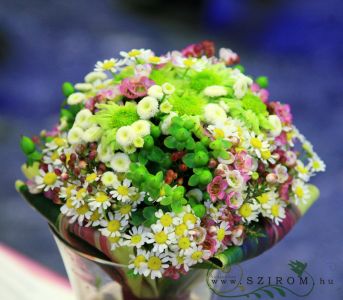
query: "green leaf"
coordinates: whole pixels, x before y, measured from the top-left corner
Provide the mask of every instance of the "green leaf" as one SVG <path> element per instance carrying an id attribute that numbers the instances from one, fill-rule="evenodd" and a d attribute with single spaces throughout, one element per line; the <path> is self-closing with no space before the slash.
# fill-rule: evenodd
<path id="1" fill-rule="evenodd" d="M 195 154 L 193 153 L 189 153 L 184 156 L 183 156 L 182 160 L 186 165 L 186 166 L 190 168 L 194 168 L 195 167 L 194 158 Z"/>
<path id="2" fill-rule="evenodd" d="M 37 161 L 41 160 L 43 156 L 42 153 L 38 152 L 39 151 L 34 151 L 34 152 L 28 155 L 28 159 L 35 161 Z"/>
<path id="3" fill-rule="evenodd" d="M 256 292 L 252 294 L 257 297 L 259 300 L 261 297 L 262 296 L 258 293 Z"/>
<path id="4" fill-rule="evenodd" d="M 172 198 L 170 197 L 164 197 L 160 202 L 161 205 L 166 206 L 171 204 L 172 202 Z"/>
<path id="5" fill-rule="evenodd" d="M 274 286 L 273 288 L 277 291 L 278 291 L 279 294 L 283 297 L 287 296 L 286 295 L 285 291 L 281 288 L 277 287 Z"/>
<path id="6" fill-rule="evenodd" d="M 155 213 L 157 210 L 158 209 L 152 206 L 148 206 L 150 207 L 145 207 L 143 210 L 143 214 L 144 218 L 148 219 L 152 218 L 155 214 Z"/>
<path id="7" fill-rule="evenodd" d="M 270 298 L 274 298 L 274 294 L 270 291 L 265 289 L 261 290 L 266 293 Z"/>
<path id="8" fill-rule="evenodd" d="M 205 206 L 201 204 L 198 204 L 194 206 L 193 209 L 194 212 L 197 217 L 201 218 L 205 215 L 206 211 L 206 210 Z"/>
<path id="9" fill-rule="evenodd" d="M 145 220 L 144 216 L 143 215 L 142 211 L 135 211 L 137 212 L 133 212 L 131 218 L 131 222 L 134 226 L 138 226 L 142 224 Z"/>
<path id="10" fill-rule="evenodd" d="M 170 149 L 175 149 L 176 141 L 176 139 L 172 136 L 167 136 L 169 137 L 165 138 L 164 143 L 165 146 Z"/>
<path id="11" fill-rule="evenodd" d="M 24 154 L 28 155 L 34 152 L 35 150 L 35 144 L 32 140 L 32 139 L 26 136 L 22 136 L 20 143 L 20 146 Z"/>

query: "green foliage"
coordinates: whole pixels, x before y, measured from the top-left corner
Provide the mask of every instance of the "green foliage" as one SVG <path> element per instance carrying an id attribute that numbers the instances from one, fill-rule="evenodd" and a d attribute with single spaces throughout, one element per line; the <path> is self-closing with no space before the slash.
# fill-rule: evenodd
<path id="1" fill-rule="evenodd" d="M 73 86 L 70 82 L 64 82 L 62 85 L 62 91 L 65 97 L 68 97 L 75 92 L 75 90 Z"/>
<path id="2" fill-rule="evenodd" d="M 204 107 L 207 103 L 207 100 L 202 96 L 197 93 L 188 90 L 188 91 L 184 92 L 183 94 L 179 95 L 176 93 L 172 95 L 169 99 L 169 101 L 173 106 L 173 110 L 179 113 L 179 115 L 184 115 L 195 116 L 202 115 Z"/>
<path id="3" fill-rule="evenodd" d="M 26 136 L 22 136 L 21 140 L 20 141 L 20 146 L 25 155 L 29 155 L 34 152 L 36 148 L 35 144 L 32 140 L 32 139 Z"/>

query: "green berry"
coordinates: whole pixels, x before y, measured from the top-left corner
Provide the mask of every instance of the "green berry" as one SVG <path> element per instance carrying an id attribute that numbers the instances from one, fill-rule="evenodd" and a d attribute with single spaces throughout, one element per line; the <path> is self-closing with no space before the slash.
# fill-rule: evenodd
<path id="1" fill-rule="evenodd" d="M 181 142 L 185 141 L 189 138 L 190 134 L 185 128 L 181 128 L 177 130 L 175 134 L 175 137 L 177 141 Z"/>
<path id="2" fill-rule="evenodd" d="M 245 69 L 244 66 L 243 66 L 240 64 L 236 65 L 233 67 L 241 71 L 241 73 L 245 73 Z"/>
<path id="3" fill-rule="evenodd" d="M 161 129 L 157 126 L 153 125 L 155 126 L 152 126 L 151 131 L 152 132 L 150 132 L 154 139 L 155 137 L 155 139 L 158 138 L 161 134 Z"/>
<path id="4" fill-rule="evenodd" d="M 211 172 L 209 170 L 206 170 L 202 171 L 199 175 L 199 180 L 200 184 L 205 185 L 209 184 L 212 180 L 212 177 L 213 179 Z"/>
<path id="5" fill-rule="evenodd" d="M 200 139 L 202 140 L 200 140 L 203 145 L 208 146 L 210 143 L 210 138 L 206 136 L 205 136 Z"/>
<path id="6" fill-rule="evenodd" d="M 208 163 L 209 159 L 209 157 L 207 153 L 203 151 L 197 151 L 194 156 L 194 161 L 195 165 L 200 166 L 206 165 Z"/>
<path id="7" fill-rule="evenodd" d="M 35 151 L 35 144 L 32 140 L 32 139 L 26 136 L 23 136 L 21 139 L 20 144 L 22 150 L 27 156 Z"/>
<path id="8" fill-rule="evenodd" d="M 221 150 L 223 148 L 223 144 L 221 140 L 216 140 L 212 141 L 209 145 L 210 149 L 215 150 Z"/>
<path id="9" fill-rule="evenodd" d="M 65 97 L 67 97 L 74 93 L 75 91 L 73 85 L 69 82 L 64 82 L 62 86 L 62 91 Z"/>
<path id="10" fill-rule="evenodd" d="M 267 88 L 269 84 L 268 77 L 264 76 L 261 76 L 256 79 L 256 83 L 262 88 Z"/>
<path id="11" fill-rule="evenodd" d="M 152 136 L 150 135 L 148 135 L 144 137 L 144 146 L 142 146 L 146 149 L 151 149 L 154 145 L 154 140 Z"/>
<path id="12" fill-rule="evenodd" d="M 252 175 L 252 179 L 257 180 L 259 178 L 259 174 L 257 172 L 253 172 Z"/>
<path id="13" fill-rule="evenodd" d="M 193 120 L 189 119 L 184 122 L 184 127 L 188 130 L 189 130 L 193 129 L 195 124 Z"/>

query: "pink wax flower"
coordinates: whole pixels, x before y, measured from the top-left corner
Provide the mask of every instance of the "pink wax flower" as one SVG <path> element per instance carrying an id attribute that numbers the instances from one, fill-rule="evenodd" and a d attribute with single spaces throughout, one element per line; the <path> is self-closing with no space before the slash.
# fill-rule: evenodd
<path id="1" fill-rule="evenodd" d="M 293 118 L 291 112 L 290 106 L 287 104 L 282 104 L 279 102 L 270 102 L 269 104 L 269 108 L 278 116 L 283 123 L 290 125 L 292 122 Z"/>
<path id="2" fill-rule="evenodd" d="M 240 151 L 242 152 L 237 153 L 235 157 L 235 161 L 234 164 L 235 168 L 241 172 L 242 173 L 246 173 L 250 172 L 253 168 L 254 166 L 254 162 L 252 157 L 245 151 Z"/>
<path id="3" fill-rule="evenodd" d="M 281 132 L 281 134 L 275 138 L 276 144 L 278 146 L 283 146 L 287 144 L 287 136 L 286 132 L 282 131 L 284 132 Z"/>
<path id="4" fill-rule="evenodd" d="M 264 103 L 267 103 L 269 98 L 269 94 L 268 90 L 262 88 L 261 90 L 260 86 L 256 83 L 253 83 L 251 86 L 251 91 L 258 96 L 259 96 Z"/>
<path id="5" fill-rule="evenodd" d="M 174 280 L 178 280 L 180 278 L 181 274 L 184 275 L 187 273 L 184 269 L 183 267 L 182 267 L 178 269 L 172 266 L 170 266 L 164 271 L 163 276 L 166 277 L 170 278 Z"/>
<path id="6" fill-rule="evenodd" d="M 213 256 L 216 252 L 218 249 L 218 244 L 214 237 L 208 234 L 206 237 L 205 241 L 200 245 L 202 245 L 204 250 L 206 250 L 210 251 L 211 255 L 209 256 Z"/>
<path id="7" fill-rule="evenodd" d="M 182 55 L 186 57 L 197 57 L 199 58 L 204 55 L 208 57 L 212 57 L 214 55 L 215 51 L 214 43 L 211 41 L 205 40 L 197 44 L 192 44 L 188 46 L 181 51 Z"/>
<path id="8" fill-rule="evenodd" d="M 279 191 L 280 198 L 285 201 L 288 201 L 289 199 L 289 189 L 292 183 L 293 179 L 291 176 L 289 176 L 287 181 L 280 186 Z"/>
<path id="9" fill-rule="evenodd" d="M 243 202 L 244 201 L 242 196 L 239 192 L 231 191 L 227 196 L 225 199 L 226 205 L 235 210 L 242 206 Z"/>
<path id="10" fill-rule="evenodd" d="M 60 134 L 60 130 L 58 129 L 58 125 L 55 125 L 51 130 L 46 132 L 45 135 L 50 137 L 54 137 L 59 135 Z"/>
<path id="11" fill-rule="evenodd" d="M 233 229 L 231 235 L 231 240 L 233 244 L 237 246 L 241 246 L 243 244 L 244 234 L 244 227 L 243 225 L 239 225 Z"/>
<path id="12" fill-rule="evenodd" d="M 125 78 L 121 83 L 119 87 L 121 94 L 130 99 L 133 99 L 145 97 L 147 94 L 148 88 L 155 84 L 154 83 L 154 82 L 147 77 L 143 76 L 144 77 L 135 78 L 137 77 L 131 78 Z"/>
<path id="13" fill-rule="evenodd" d="M 212 181 L 212 182 L 208 184 L 207 189 L 207 191 L 209 194 L 212 202 L 214 202 L 218 199 L 223 200 L 225 196 L 225 190 L 227 189 L 228 185 L 227 181 L 220 176 L 216 176 Z"/>

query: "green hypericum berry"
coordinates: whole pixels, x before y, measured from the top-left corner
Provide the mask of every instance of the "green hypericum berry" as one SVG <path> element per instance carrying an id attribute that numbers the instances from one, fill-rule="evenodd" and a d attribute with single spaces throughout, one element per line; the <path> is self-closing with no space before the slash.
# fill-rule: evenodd
<path id="1" fill-rule="evenodd" d="M 245 69 L 244 66 L 243 66 L 240 64 L 236 65 L 232 68 L 235 68 L 239 70 L 243 73 L 245 73 Z"/>
<path id="2" fill-rule="evenodd" d="M 75 91 L 74 87 L 73 86 L 70 82 L 64 82 L 62 86 L 62 91 L 65 97 L 67 97 L 74 93 Z"/>
<path id="3" fill-rule="evenodd" d="M 150 134 L 156 139 L 157 138 L 161 135 L 161 128 L 160 130 L 159 126 L 154 126 L 156 125 L 152 126 Z"/>
<path id="4" fill-rule="evenodd" d="M 257 172 L 253 172 L 252 175 L 252 179 L 257 180 L 259 178 L 259 174 Z"/>
<path id="5" fill-rule="evenodd" d="M 177 130 L 175 134 L 175 137 L 177 141 L 181 142 L 185 141 L 189 138 L 190 134 L 185 128 L 181 128 Z"/>
<path id="6" fill-rule="evenodd" d="M 208 170 L 203 170 L 199 175 L 199 180 L 200 184 L 205 185 L 209 184 L 212 180 L 212 175 L 210 171 Z"/>
<path id="7" fill-rule="evenodd" d="M 207 153 L 203 151 L 197 151 L 194 156 L 194 163 L 198 166 L 202 166 L 207 164 L 209 160 L 209 157 Z"/>
<path id="8" fill-rule="evenodd" d="M 172 120 L 172 124 L 175 125 L 180 126 L 178 127 L 183 127 L 184 125 L 184 121 L 179 117 L 174 117 Z"/>
<path id="9" fill-rule="evenodd" d="M 189 119 L 185 121 L 184 124 L 184 129 L 185 127 L 188 131 L 189 130 L 193 129 L 195 124 L 193 120 Z"/>
<path id="10" fill-rule="evenodd" d="M 204 137 L 202 137 L 200 141 L 202 141 L 200 142 L 206 146 L 208 146 L 210 143 L 210 138 L 206 136 Z"/>
<path id="11" fill-rule="evenodd" d="M 142 146 L 146 149 L 151 149 L 154 145 L 154 140 L 152 136 L 150 135 L 148 135 L 144 137 L 144 146 Z"/>
<path id="12" fill-rule="evenodd" d="M 262 88 L 267 88 L 269 84 L 269 82 L 268 77 L 264 76 L 261 76 L 256 79 L 256 83 Z"/>
<path id="13" fill-rule="evenodd" d="M 223 144 L 221 140 L 214 140 L 216 141 L 212 141 L 209 145 L 210 148 L 214 150 L 221 150 L 223 148 Z"/>
<path id="14" fill-rule="evenodd" d="M 23 152 L 27 155 L 28 155 L 34 152 L 35 150 L 35 144 L 32 140 L 32 139 L 26 136 L 21 137 L 20 146 Z"/>

